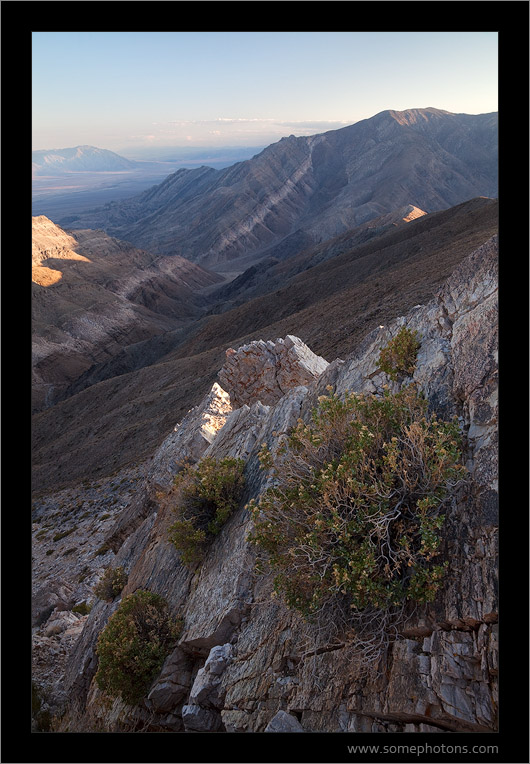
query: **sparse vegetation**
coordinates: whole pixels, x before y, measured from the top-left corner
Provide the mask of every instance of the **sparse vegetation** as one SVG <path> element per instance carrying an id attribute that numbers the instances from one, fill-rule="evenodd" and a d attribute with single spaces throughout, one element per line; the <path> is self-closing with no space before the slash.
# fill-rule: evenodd
<path id="1" fill-rule="evenodd" d="M 121 566 L 114 569 L 108 568 L 94 589 L 94 594 L 101 599 L 108 601 L 111 601 L 120 594 L 127 582 L 127 575 L 123 567 Z"/>
<path id="2" fill-rule="evenodd" d="M 111 697 L 121 697 L 125 703 L 133 705 L 139 703 L 146 693 L 161 667 L 164 660 L 175 644 L 181 627 L 180 622 L 171 617 L 166 600 L 159 595 L 146 590 L 139 590 L 124 598 L 99 636 L 96 650 L 99 660 L 99 664 L 95 679 L 99 688 Z"/>
<path id="3" fill-rule="evenodd" d="M 388 374 L 391 380 L 396 381 L 401 378 L 412 376 L 416 368 L 417 354 L 421 345 L 418 333 L 410 330 L 406 327 L 402 327 L 393 339 L 381 350 L 378 362 L 380 370 Z"/>
<path id="4" fill-rule="evenodd" d="M 167 498 L 177 515 L 177 520 L 170 528 L 168 537 L 180 553 L 183 563 L 193 566 L 202 560 L 207 546 L 219 532 L 240 501 L 244 484 L 243 472 L 244 462 L 240 459 L 227 458 L 219 460 L 212 458 L 205 458 L 195 466 L 188 465 L 175 477 L 174 486 Z"/>
<path id="5" fill-rule="evenodd" d="M 42 691 L 35 682 L 32 681 L 31 690 L 32 712 L 32 716 L 35 722 L 37 732 L 46 732 L 50 731 L 51 717 L 49 710 L 43 708 L 43 702 Z"/>
<path id="6" fill-rule="evenodd" d="M 72 612 L 77 613 L 81 615 L 87 615 L 91 610 L 91 606 L 85 601 L 82 602 L 72 607 Z"/>
<path id="7" fill-rule="evenodd" d="M 53 541 L 55 542 L 60 540 L 66 537 L 76 530 L 78 526 L 74 526 L 74 527 L 68 530 L 61 532 L 58 533 L 53 536 Z"/>
<path id="8" fill-rule="evenodd" d="M 334 394 L 321 397 L 308 425 L 301 420 L 275 458 L 265 446 L 260 455 L 263 467 L 273 470 L 275 484 L 250 505 L 255 527 L 249 538 L 262 552 L 274 574 L 274 591 L 284 596 L 286 603 L 308 618 L 339 612 L 361 632 L 367 623 L 381 623 L 381 616 L 410 602 L 432 602 L 439 587 L 446 566 L 438 562 L 445 507 L 466 469 L 461 465 L 460 436 L 457 421 L 445 422 L 426 414 L 426 402 L 412 384 L 394 395 L 387 391 L 380 397 L 368 394 L 347 394 L 342 400 Z"/>

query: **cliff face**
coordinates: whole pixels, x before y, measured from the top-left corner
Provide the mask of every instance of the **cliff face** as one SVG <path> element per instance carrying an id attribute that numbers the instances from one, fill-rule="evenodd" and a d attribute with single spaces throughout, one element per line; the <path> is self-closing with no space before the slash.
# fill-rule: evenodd
<path id="1" fill-rule="evenodd" d="M 141 488 L 131 495 L 129 506 L 114 517 L 105 537 L 105 564 L 124 567 L 129 577 L 121 597 L 143 587 L 165 596 L 172 612 L 184 618 L 179 644 L 168 657 L 145 702 L 133 709 L 118 701 L 106 705 L 92 679 L 97 668 L 96 639 L 120 600 L 109 603 L 97 599 L 89 615 L 76 627 L 80 635 L 65 661 L 63 691 L 88 729 L 255 732 L 284 730 L 301 732 L 490 731 L 497 729 L 497 240 L 495 236 L 465 259 L 431 301 L 369 334 L 351 356 L 324 365 L 294 337 L 280 343 L 252 343 L 252 353 L 269 361 L 295 346 L 285 383 L 265 404 L 259 394 L 272 385 L 258 384 L 262 364 L 248 364 L 249 347 L 228 351 L 228 362 L 220 375 L 228 390 L 215 385 L 201 405 L 191 410 L 154 455 Z M 447 512 L 442 556 L 451 564 L 434 602 L 417 607 L 375 671 L 362 674 L 355 667 L 346 638 L 323 641 L 317 630 L 272 595 L 272 577 L 254 572 L 255 552 L 246 539 L 253 525 L 245 504 L 264 489 L 268 475 L 259 466 L 258 452 L 265 441 L 273 449 L 300 417 L 305 421 L 325 390 L 377 392 L 389 379 L 377 369 L 379 351 L 404 326 L 419 333 L 421 342 L 414 378 L 435 412 L 445 419 L 457 414 L 465 439 L 469 483 Z M 167 531 L 175 516 L 157 501 L 157 491 L 168 486 L 183 457 L 196 461 L 205 456 L 242 458 L 245 462 L 245 492 L 240 506 L 213 542 L 202 565 L 194 573 L 180 563 L 178 551 L 167 541 Z M 43 614 L 38 637 L 50 625 Z M 66 623 L 62 632 L 72 635 L 72 626 Z M 235 373 L 245 368 L 247 380 Z M 57 605 L 49 618 L 57 618 Z"/>

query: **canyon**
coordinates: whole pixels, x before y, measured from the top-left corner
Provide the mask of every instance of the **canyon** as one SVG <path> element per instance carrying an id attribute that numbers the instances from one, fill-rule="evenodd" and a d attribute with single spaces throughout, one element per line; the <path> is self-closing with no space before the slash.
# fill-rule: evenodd
<path id="1" fill-rule="evenodd" d="M 490 733 L 498 730 L 498 614 L 497 351 L 498 291 L 497 114 L 463 115 L 431 108 L 384 112 L 347 128 L 305 138 L 286 137 L 250 159 L 226 168 L 181 169 L 139 195 L 54 220 L 42 215 L 33 218 L 32 617 L 33 681 L 40 697 L 33 728 L 58 732 L 313 733 Z M 263 443 L 275 453 L 299 421 L 309 423 L 319 402 L 328 395 L 395 393 L 413 382 L 441 421 L 456 417 L 462 434 L 466 483 L 447 508 L 440 559 L 451 563 L 436 599 L 408 610 L 404 624 L 372 672 L 358 671 L 347 630 L 329 637 L 275 595 L 273 571 L 258 572 L 248 504 L 260 497 L 271 481 L 259 462 Z M 96 682 L 98 637 L 125 597 L 144 589 L 164 597 L 183 629 L 138 705 L 106 697 Z M 209 459 L 238 458 L 244 463 L 244 494 L 197 568 L 186 566 L 167 535 L 175 516 L 164 498 L 184 463 L 198 465 Z M 379 353 L 404 328 L 420 337 L 417 364 L 407 379 L 392 379 L 379 368 Z M 110 602 L 93 593 L 108 569 L 123 568 L 126 584 Z"/>

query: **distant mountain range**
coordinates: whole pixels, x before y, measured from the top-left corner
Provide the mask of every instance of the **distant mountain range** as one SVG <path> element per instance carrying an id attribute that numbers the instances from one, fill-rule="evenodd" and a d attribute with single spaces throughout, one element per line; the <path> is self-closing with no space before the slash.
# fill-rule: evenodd
<path id="1" fill-rule="evenodd" d="M 347 127 L 308 137 L 289 136 L 270 146 L 251 159 L 221 170 L 205 167 L 178 170 L 161 183 L 133 197 L 57 221 L 61 225 L 78 228 L 98 228 L 156 253 L 177 254 L 216 270 L 241 270 L 266 256 L 284 259 L 307 247 L 410 204 L 428 213 L 450 207 L 477 196 L 497 197 L 497 114 L 456 114 L 433 108 L 400 111 L 385 111 Z"/>
<path id="2" fill-rule="evenodd" d="M 125 158 L 114 152 L 88 145 L 84 145 L 71 148 L 67 148 L 32 151 L 32 167 L 34 175 L 55 175 L 73 172 L 106 172 L 137 169 L 138 163 Z"/>

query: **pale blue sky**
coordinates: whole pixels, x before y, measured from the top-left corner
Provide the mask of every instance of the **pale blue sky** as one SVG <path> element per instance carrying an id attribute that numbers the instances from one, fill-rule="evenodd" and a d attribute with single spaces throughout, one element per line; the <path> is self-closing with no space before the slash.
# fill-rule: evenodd
<path id="1" fill-rule="evenodd" d="M 265 146 L 288 134 L 309 135 L 348 125 L 387 109 L 404 109 L 430 106 L 450 111 L 474 114 L 497 111 L 497 32 L 38 32 L 33 34 L 33 149 L 47 149 L 89 144 L 126 154 L 129 146 Z"/>

